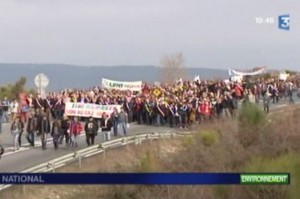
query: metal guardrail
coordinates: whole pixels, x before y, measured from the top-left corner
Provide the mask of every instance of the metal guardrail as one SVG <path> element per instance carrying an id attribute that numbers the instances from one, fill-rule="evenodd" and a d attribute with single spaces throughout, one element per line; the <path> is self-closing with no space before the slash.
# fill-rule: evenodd
<path id="1" fill-rule="evenodd" d="M 145 140 L 152 140 L 159 139 L 163 140 L 166 138 L 172 138 L 180 136 L 187 136 L 191 135 L 191 132 L 179 133 L 172 133 L 168 132 L 166 133 L 149 133 L 130 136 L 116 139 L 85 148 L 69 154 L 60 157 L 44 163 L 38 165 L 25 170 L 18 172 L 21 173 L 45 173 L 50 171 L 55 172 L 59 168 L 74 160 L 78 159 L 80 169 L 82 165 L 82 157 L 88 158 L 89 157 L 103 152 L 105 158 L 105 151 L 110 148 L 126 146 L 130 144 L 140 145 Z M 0 191 L 1 191 L 13 185 L 9 184 L 7 185 L 0 185 Z"/>

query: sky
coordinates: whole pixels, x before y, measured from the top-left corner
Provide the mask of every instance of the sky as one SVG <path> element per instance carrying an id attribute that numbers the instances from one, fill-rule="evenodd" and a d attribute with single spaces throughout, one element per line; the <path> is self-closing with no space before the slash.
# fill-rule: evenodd
<path id="1" fill-rule="evenodd" d="M 0 0 L 0 63 L 59 63 L 89 66 L 140 65 L 161 65 L 163 57 L 180 52 L 183 53 L 187 67 L 218 68 L 224 69 L 231 67 L 238 69 L 247 69 L 260 66 L 266 66 L 276 69 L 300 69 L 300 0 L 294 0 L 150 0 L 12 0 Z M 290 14 L 290 31 L 278 29 L 278 15 Z M 265 21 L 273 17 L 274 23 L 268 23 L 260 24 L 255 21 L 260 17 Z"/>

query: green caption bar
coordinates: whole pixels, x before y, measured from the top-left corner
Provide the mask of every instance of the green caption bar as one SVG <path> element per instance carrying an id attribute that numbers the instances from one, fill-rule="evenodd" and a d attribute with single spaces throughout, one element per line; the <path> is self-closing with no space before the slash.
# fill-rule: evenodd
<path id="1" fill-rule="evenodd" d="M 250 173 L 248 174 L 241 174 L 240 177 L 240 183 L 243 185 L 286 185 L 290 184 L 290 175 L 288 174 L 266 174 L 260 173 L 262 174 L 257 173 L 257 174 Z"/>

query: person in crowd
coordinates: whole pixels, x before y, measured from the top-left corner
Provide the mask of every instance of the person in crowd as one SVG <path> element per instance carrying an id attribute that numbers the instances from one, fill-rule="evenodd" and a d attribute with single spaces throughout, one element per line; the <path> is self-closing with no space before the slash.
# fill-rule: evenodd
<path id="1" fill-rule="evenodd" d="M 163 101 L 159 100 L 157 100 L 155 112 L 156 112 L 156 125 L 159 126 L 164 125 L 164 122 L 165 114 L 163 110 Z"/>
<path id="2" fill-rule="evenodd" d="M 144 105 L 141 98 L 139 96 L 137 99 L 136 97 L 134 108 L 136 115 L 135 113 L 137 123 L 140 124 L 144 123 L 143 122 L 143 109 Z"/>
<path id="3" fill-rule="evenodd" d="M 53 103 L 54 104 L 53 106 L 53 110 L 54 114 L 53 114 L 55 119 L 61 119 L 61 118 L 63 114 L 63 108 L 64 106 L 62 98 L 58 97 L 60 98 L 55 99 Z"/>
<path id="4" fill-rule="evenodd" d="M 45 150 L 47 149 L 47 139 L 49 132 L 50 134 L 51 128 L 50 122 L 45 113 L 43 113 L 42 118 L 40 122 L 39 130 L 39 134 L 41 139 L 42 149 Z"/>
<path id="5" fill-rule="evenodd" d="M 102 133 L 103 131 L 104 141 L 109 141 L 111 138 L 111 133 L 112 125 L 111 118 L 104 112 L 102 115 L 100 122 L 100 126 Z"/>
<path id="6" fill-rule="evenodd" d="M 46 117 L 50 119 L 51 117 L 51 111 L 53 107 L 53 100 L 52 102 L 51 97 L 49 94 L 44 100 L 44 111 L 46 115 Z"/>
<path id="7" fill-rule="evenodd" d="M 212 105 L 210 101 L 207 97 L 204 97 L 204 98 L 200 106 L 201 113 L 202 117 L 202 121 L 205 122 L 209 121 L 211 118 L 211 113 Z"/>
<path id="8" fill-rule="evenodd" d="M 123 107 L 125 111 L 128 115 L 128 123 L 131 123 L 133 120 L 133 102 L 130 97 L 126 97 L 125 95 L 123 102 L 124 100 Z"/>
<path id="9" fill-rule="evenodd" d="M 4 110 L 3 115 L 3 119 L 6 119 L 2 122 L 4 123 L 8 123 L 9 121 L 8 115 L 10 104 L 10 102 L 6 96 L 5 95 L 3 102 L 2 100 L 3 112 Z"/>
<path id="10" fill-rule="evenodd" d="M 118 115 L 119 120 L 120 130 L 122 130 L 123 135 L 125 136 L 127 135 L 128 121 L 128 116 L 126 112 L 125 112 L 123 107 L 121 107 L 121 109 Z"/>
<path id="11" fill-rule="evenodd" d="M 0 146 L 0 158 L 1 160 L 3 153 L 4 155 L 5 150 L 3 146 L 1 144 Z"/>
<path id="12" fill-rule="evenodd" d="M 12 117 L 12 119 L 13 121 L 18 114 L 19 112 L 19 104 L 17 100 L 15 99 L 14 99 L 11 104 L 11 108 L 10 106 Z"/>
<path id="13" fill-rule="evenodd" d="M 40 94 L 39 93 L 36 97 L 33 101 L 34 101 L 34 106 L 36 112 L 37 110 L 38 109 L 44 111 L 45 103 L 44 99 L 42 98 Z"/>
<path id="14" fill-rule="evenodd" d="M 187 114 L 188 108 L 187 104 L 185 100 L 183 100 L 182 103 L 179 104 L 179 112 L 180 124 L 179 128 L 180 126 L 180 129 L 187 129 Z"/>
<path id="15" fill-rule="evenodd" d="M 293 104 L 294 103 L 293 94 L 294 86 L 293 88 L 293 84 L 294 83 L 290 82 L 288 84 L 288 92 L 289 104 Z"/>
<path id="16" fill-rule="evenodd" d="M 223 113 L 227 118 L 230 117 L 231 117 L 230 104 L 230 99 L 228 97 L 227 93 L 226 93 L 222 101 L 222 109 Z"/>
<path id="17" fill-rule="evenodd" d="M 193 104 L 192 106 L 191 100 L 189 104 L 188 102 L 187 117 L 187 125 L 190 126 L 195 122 L 195 109 L 193 109 Z"/>
<path id="18" fill-rule="evenodd" d="M 19 117 L 15 117 L 12 123 L 11 128 L 11 133 L 13 136 L 13 149 L 15 150 L 19 150 L 19 136 L 22 128 L 21 124 L 20 119 Z"/>
<path id="19" fill-rule="evenodd" d="M 149 98 L 146 98 L 144 105 L 145 115 L 146 125 L 151 125 L 152 123 L 152 119 L 153 111 L 150 100 Z"/>
<path id="20" fill-rule="evenodd" d="M 2 125 L 4 118 L 3 120 L 4 116 L 4 113 L 3 106 L 0 106 L 0 133 L 2 133 Z"/>
<path id="21" fill-rule="evenodd" d="M 81 124 L 78 118 L 76 116 L 70 123 L 69 131 L 70 133 L 70 146 L 73 148 L 77 148 L 78 146 L 78 135 L 81 134 L 82 129 L 83 129 Z"/>
<path id="22" fill-rule="evenodd" d="M 54 149 L 57 150 L 59 146 L 59 140 L 62 135 L 62 130 L 61 125 L 59 120 L 55 119 L 52 126 L 51 135 L 53 139 Z"/>
<path id="23" fill-rule="evenodd" d="M 33 148 L 35 145 L 35 134 L 37 127 L 37 118 L 31 111 L 29 114 L 27 125 L 26 132 L 27 130 L 27 135 L 26 137 L 28 142 Z"/>
<path id="24" fill-rule="evenodd" d="M 98 124 L 94 118 L 92 117 L 88 117 L 90 118 L 86 121 L 85 126 L 86 142 L 88 146 L 94 145 L 96 134 L 97 136 L 98 128 L 99 128 Z"/>
<path id="25" fill-rule="evenodd" d="M 29 108 L 29 112 L 33 112 L 34 110 L 34 99 L 32 94 L 30 94 L 27 96 L 27 100 Z"/>
<path id="26" fill-rule="evenodd" d="M 22 121 L 26 123 L 27 121 L 28 114 L 29 110 L 29 102 L 27 100 L 26 94 L 22 93 L 21 93 L 19 97 L 20 99 L 19 107 L 20 107 L 19 113 Z"/>
<path id="27" fill-rule="evenodd" d="M 217 118 L 220 119 L 222 117 L 223 109 L 222 100 L 219 96 L 216 100 L 215 110 Z"/>
<path id="28" fill-rule="evenodd" d="M 64 115 L 62 120 L 61 121 L 62 136 L 60 138 L 60 144 L 64 143 L 63 142 L 64 137 L 65 138 L 65 142 L 66 146 L 69 146 L 70 136 L 69 132 L 70 126 L 70 122 L 69 118 L 65 115 Z"/>
<path id="29" fill-rule="evenodd" d="M 176 108 L 175 106 L 171 101 L 168 107 L 169 111 L 168 109 L 168 117 L 169 125 L 171 128 L 174 127 L 176 112 Z"/>
<path id="30" fill-rule="evenodd" d="M 18 117 L 20 118 L 20 122 L 21 126 L 20 132 L 18 138 L 18 143 L 21 148 L 22 145 L 22 135 L 24 131 L 25 124 L 23 120 L 23 117 L 22 116 Z"/>
<path id="31" fill-rule="evenodd" d="M 112 122 L 113 128 L 114 137 L 115 136 L 119 135 L 118 134 L 119 116 L 119 114 L 117 108 L 114 108 L 112 113 L 110 117 Z"/>

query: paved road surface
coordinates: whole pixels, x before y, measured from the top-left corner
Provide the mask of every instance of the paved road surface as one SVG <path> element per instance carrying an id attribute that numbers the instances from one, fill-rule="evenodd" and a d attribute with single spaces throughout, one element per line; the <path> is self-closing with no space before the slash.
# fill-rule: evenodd
<path id="1" fill-rule="evenodd" d="M 29 147 L 21 147 L 19 151 L 13 152 L 12 149 L 12 137 L 9 131 L 10 124 L 3 124 L 3 132 L 4 133 L 0 134 L 1 143 L 6 149 L 5 153 L 0 161 L 0 172 L 18 172 L 39 164 L 67 154 L 76 150 L 84 148 L 87 146 L 85 140 L 85 135 L 80 136 L 78 141 L 80 146 L 76 149 L 66 148 L 63 143 L 60 148 L 60 149 L 56 151 L 54 150 L 52 142 L 48 143 L 48 150 L 41 150 L 39 137 L 36 137 L 36 142 L 37 146 L 33 148 L 28 146 Z M 167 127 L 158 127 L 138 125 L 132 124 L 129 130 L 129 135 L 148 133 L 157 132 L 164 133 L 162 132 L 176 131 L 175 129 L 171 129 Z M 275 105 L 271 104 L 271 109 L 276 109 L 282 107 L 287 106 L 286 102 L 282 102 Z M 103 141 L 102 133 L 96 137 L 95 143 L 99 143 Z M 26 133 L 24 131 L 23 139 L 23 143 L 28 145 L 28 144 L 25 138 Z M 297 105 L 299 102 L 297 100 Z"/>
<path id="2" fill-rule="evenodd" d="M 41 147 L 30 148 L 24 149 L 24 148 L 17 152 L 9 153 L 3 156 L 0 162 L 0 172 L 18 172 L 36 165 L 70 153 L 76 150 L 81 149 L 87 147 L 85 139 L 85 135 L 79 137 L 78 144 L 79 142 L 79 147 L 77 149 L 65 147 L 64 143 L 58 150 L 55 151 L 51 142 L 47 146 L 47 150 L 41 150 Z M 129 130 L 129 135 L 141 134 L 146 133 L 161 132 L 161 133 L 170 131 L 170 129 L 166 127 L 162 127 L 144 126 L 136 125 L 132 124 Z M 101 135 L 96 137 L 95 143 L 99 143 L 103 141 L 102 133 Z"/>

